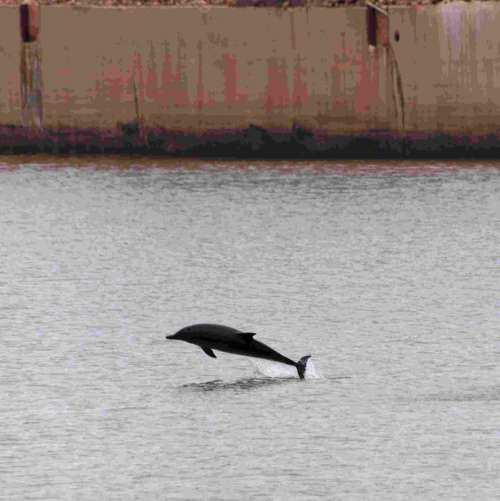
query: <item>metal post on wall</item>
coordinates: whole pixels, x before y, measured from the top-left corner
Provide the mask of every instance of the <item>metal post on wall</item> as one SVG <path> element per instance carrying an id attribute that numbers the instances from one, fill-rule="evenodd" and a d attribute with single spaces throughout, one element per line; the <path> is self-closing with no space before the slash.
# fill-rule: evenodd
<path id="1" fill-rule="evenodd" d="M 38 39 L 40 31 L 40 7 L 37 0 L 23 0 L 19 8 L 20 18 L 21 50 L 21 61 L 20 68 L 22 121 L 25 126 L 41 128 L 43 121 L 43 107 L 42 96 L 43 92 L 42 83 L 41 60 L 41 51 Z"/>

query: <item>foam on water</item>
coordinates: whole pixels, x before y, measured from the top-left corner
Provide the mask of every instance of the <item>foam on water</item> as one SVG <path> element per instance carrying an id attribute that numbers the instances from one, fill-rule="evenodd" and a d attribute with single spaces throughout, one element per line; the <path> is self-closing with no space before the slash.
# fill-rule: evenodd
<path id="1" fill-rule="evenodd" d="M 278 378 L 290 377 L 297 378 L 297 369 L 291 366 L 276 362 L 274 362 L 262 359 L 256 359 L 252 358 L 251 361 L 254 365 L 258 373 L 267 377 Z M 320 379 L 321 377 L 312 359 L 309 358 L 305 374 L 305 379 Z"/>

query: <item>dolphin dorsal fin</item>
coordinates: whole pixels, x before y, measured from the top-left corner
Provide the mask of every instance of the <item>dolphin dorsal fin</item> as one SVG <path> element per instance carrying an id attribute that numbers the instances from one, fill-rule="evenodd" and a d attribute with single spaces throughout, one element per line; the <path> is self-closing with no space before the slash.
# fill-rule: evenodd
<path id="1" fill-rule="evenodd" d="M 257 333 L 249 332 L 241 332 L 237 334 L 242 337 L 246 342 L 251 342 L 256 334 Z"/>

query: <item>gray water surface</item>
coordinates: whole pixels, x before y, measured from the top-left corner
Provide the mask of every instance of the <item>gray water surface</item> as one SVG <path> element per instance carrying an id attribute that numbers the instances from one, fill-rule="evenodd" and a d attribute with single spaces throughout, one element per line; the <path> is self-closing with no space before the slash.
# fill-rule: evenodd
<path id="1" fill-rule="evenodd" d="M 290 163 L 0 157 L 0 499 L 280 500 L 301 499 L 378 500 L 498 500 L 500 484 L 500 163 Z M 243 357 L 220 354 L 214 361 L 193 345 L 165 340 L 165 335 L 196 322 L 217 322 L 257 333 L 257 338 L 293 359 L 312 353 L 310 377 L 300 382 L 286 367 L 256 364 Z"/>

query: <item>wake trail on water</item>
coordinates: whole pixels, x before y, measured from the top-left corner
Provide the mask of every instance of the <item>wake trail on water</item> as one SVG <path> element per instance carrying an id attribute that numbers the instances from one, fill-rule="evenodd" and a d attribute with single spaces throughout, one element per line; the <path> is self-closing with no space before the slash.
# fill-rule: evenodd
<path id="1" fill-rule="evenodd" d="M 298 378 L 297 369 L 294 367 L 276 362 L 274 362 L 262 359 L 253 358 L 249 360 L 255 367 L 258 373 L 267 377 L 274 378 L 285 378 L 289 377 L 294 378 Z M 307 366 L 305 373 L 305 379 L 321 379 L 321 376 L 312 359 L 308 359 Z"/>

